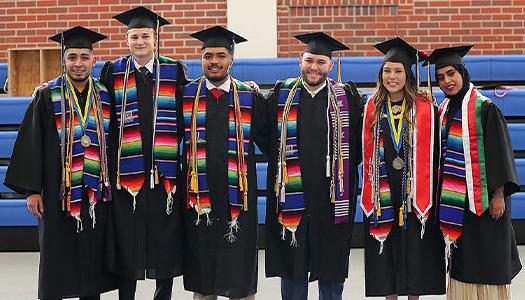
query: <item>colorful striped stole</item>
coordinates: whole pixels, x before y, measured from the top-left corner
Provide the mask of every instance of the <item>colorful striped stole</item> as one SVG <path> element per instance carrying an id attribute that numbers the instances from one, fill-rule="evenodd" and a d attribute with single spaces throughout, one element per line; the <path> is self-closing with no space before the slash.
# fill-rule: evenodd
<path id="1" fill-rule="evenodd" d="M 251 110 L 253 99 L 253 93 L 252 88 L 232 78 L 232 89 L 229 94 L 228 141 L 228 190 L 230 210 L 229 232 L 224 235 L 230 243 L 236 240 L 235 234 L 239 229 L 238 217 L 243 209 L 248 211 L 247 194 L 248 196 L 247 164 L 251 124 Z M 190 83 L 184 88 L 183 108 L 185 135 L 185 144 L 187 148 L 188 173 L 187 200 L 187 207 L 195 209 L 197 213 L 196 225 L 200 224 L 201 216 L 206 215 L 208 225 L 211 224 L 209 214 L 212 209 L 212 205 L 209 193 L 207 178 L 206 163 L 207 154 L 206 149 L 206 104 L 207 92 L 204 76 L 200 79 Z"/>
<path id="2" fill-rule="evenodd" d="M 463 221 L 466 196 L 468 196 L 470 211 L 478 216 L 484 213 L 488 207 L 488 191 L 485 164 L 485 159 L 481 110 L 484 101 L 490 100 L 480 94 L 472 83 L 463 100 L 461 109 L 456 112 L 448 133 L 446 132 L 447 116 L 450 99 L 445 99 L 440 106 L 440 115 L 442 130 L 442 149 L 443 165 L 440 173 L 442 180 L 442 186 L 440 198 L 440 208 L 439 212 L 441 228 L 447 245 L 447 250 L 451 249 L 450 244 L 455 242 L 462 234 Z"/>
<path id="3" fill-rule="evenodd" d="M 408 128 L 409 132 L 410 144 L 415 146 L 411 149 L 412 157 L 404 156 L 405 165 L 403 171 L 408 178 L 404 180 L 402 196 L 403 205 L 399 215 L 399 225 L 406 228 L 407 213 L 412 209 L 422 224 L 421 238 L 423 238 L 426 223 L 433 203 L 434 191 L 433 171 L 434 165 L 434 103 L 428 101 L 425 94 L 419 93 L 411 113 L 413 128 Z M 390 186 L 388 180 L 386 164 L 384 158 L 384 131 L 381 127 L 381 121 L 374 125 L 375 117 L 374 113 L 375 109 L 374 101 L 371 97 L 366 104 L 364 112 L 362 143 L 363 165 L 363 180 L 361 198 L 361 206 L 370 223 L 370 235 L 380 242 L 380 253 L 382 253 L 383 246 L 392 228 L 396 213 L 392 205 Z M 384 115 L 384 108 L 380 115 Z"/>
<path id="4" fill-rule="evenodd" d="M 176 96 L 178 65 L 178 61 L 160 56 L 158 62 L 154 65 L 153 116 L 154 123 L 152 165 L 150 172 L 150 189 L 161 181 L 167 194 L 167 202 L 166 213 L 170 214 L 172 210 L 173 196 L 176 190 L 176 185 L 178 150 L 176 104 Z M 124 57 L 113 62 L 113 75 L 115 94 L 117 118 L 120 125 L 120 136 L 117 182 L 117 188 L 124 187 L 133 197 L 133 206 L 135 210 L 136 197 L 145 180 L 144 161 L 140 128 L 136 82 L 134 63 L 132 57 Z"/>
<path id="5" fill-rule="evenodd" d="M 305 207 L 304 200 L 304 191 L 302 180 L 299 157 L 297 125 L 298 110 L 302 86 L 302 77 L 286 79 L 281 86 L 279 92 L 277 115 L 278 121 L 277 127 L 279 139 L 278 166 L 275 188 L 277 198 L 278 220 L 283 226 L 282 235 L 283 240 L 287 229 L 292 233 L 291 246 L 297 246 L 297 241 L 295 235 L 297 229 L 304 214 Z M 349 190 L 344 188 L 349 186 L 349 114 L 348 101 L 345 90 L 332 79 L 327 79 L 328 93 L 328 109 L 331 120 L 330 134 L 332 149 L 331 157 L 327 162 L 327 169 L 326 176 L 331 178 L 330 191 L 330 200 L 334 205 L 334 224 L 340 224 L 349 222 Z"/>
<path id="6" fill-rule="evenodd" d="M 102 84 L 90 77 L 88 85 L 84 88 L 89 88 L 93 99 L 86 118 L 85 134 L 90 138 L 91 144 L 86 148 L 82 146 L 80 140 L 84 133 L 76 111 L 77 109 L 74 103 L 73 97 L 74 90 L 63 77 L 59 77 L 54 80 L 48 82 L 55 117 L 55 121 L 60 141 L 62 134 L 62 130 L 65 130 L 66 141 L 64 142 L 66 150 L 65 161 L 63 166 L 65 174 L 65 181 L 61 191 L 62 209 L 77 220 L 77 231 L 83 231 L 80 215 L 83 193 L 86 192 L 89 202 L 89 213 L 95 227 L 96 219 L 94 208 L 98 200 L 111 201 L 111 195 L 108 176 L 106 148 L 106 141 L 109 130 L 110 107 L 108 91 Z M 64 102 L 64 113 L 61 108 L 63 83 L 66 98 Z M 62 123 L 62 114 L 65 114 L 65 127 Z"/>

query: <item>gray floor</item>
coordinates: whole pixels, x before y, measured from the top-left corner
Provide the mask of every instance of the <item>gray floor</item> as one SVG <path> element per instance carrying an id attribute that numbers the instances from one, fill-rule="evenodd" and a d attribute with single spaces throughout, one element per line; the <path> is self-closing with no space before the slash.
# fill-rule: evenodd
<path id="1" fill-rule="evenodd" d="M 36 299 L 37 276 L 38 262 L 38 253 L 0 253 L 0 300 L 23 300 Z M 363 249 L 352 249 L 351 253 L 349 279 L 346 281 L 343 295 L 343 299 L 365 299 L 364 294 L 364 280 Z M 259 284 L 256 299 L 280 299 L 280 289 L 279 280 L 275 278 L 269 279 L 264 278 L 264 251 L 259 251 Z M 514 279 L 512 287 L 513 299 L 525 299 L 525 270 Z M 150 280 L 140 281 L 137 290 L 136 299 L 151 299 L 155 286 L 154 281 Z M 176 278 L 174 283 L 173 296 L 173 300 L 184 299 L 191 299 L 191 294 L 183 290 L 182 282 L 182 278 Z M 309 299 L 317 299 L 317 284 L 310 284 L 309 291 L 310 296 Z M 109 300 L 118 300 L 117 292 L 111 292 L 103 295 L 100 299 Z M 422 300 L 432 300 L 445 299 L 444 295 L 443 296 L 421 297 Z M 519 246 L 521 260 L 525 262 L 525 246 Z M 382 299 L 380 298 L 367 298 L 370 299 Z"/>

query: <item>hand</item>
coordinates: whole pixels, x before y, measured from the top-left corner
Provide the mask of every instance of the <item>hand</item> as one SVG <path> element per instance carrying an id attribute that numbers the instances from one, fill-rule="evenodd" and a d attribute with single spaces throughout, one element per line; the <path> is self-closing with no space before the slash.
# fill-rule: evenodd
<path id="1" fill-rule="evenodd" d="M 260 92 L 260 88 L 258 84 L 253 81 L 246 81 L 243 83 L 249 86 L 256 92 Z"/>
<path id="2" fill-rule="evenodd" d="M 505 204 L 502 187 L 501 189 L 500 187 L 494 194 L 490 200 L 489 205 L 489 212 L 491 216 L 494 220 L 497 220 L 504 214 L 505 210 Z"/>
<path id="3" fill-rule="evenodd" d="M 32 93 L 31 97 L 34 98 L 35 98 L 37 91 L 41 88 L 43 88 L 47 86 L 48 84 L 49 83 L 45 82 L 40 85 L 35 87 L 35 88 Z"/>
<path id="4" fill-rule="evenodd" d="M 40 194 L 32 194 L 27 197 L 27 207 L 29 212 L 40 219 L 42 219 L 44 214 L 44 208 L 41 196 Z"/>

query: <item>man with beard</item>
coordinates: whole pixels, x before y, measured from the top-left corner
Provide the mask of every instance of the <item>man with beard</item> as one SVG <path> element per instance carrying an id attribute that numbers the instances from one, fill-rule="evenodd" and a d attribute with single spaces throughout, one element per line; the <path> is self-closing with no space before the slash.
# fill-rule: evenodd
<path id="1" fill-rule="evenodd" d="M 116 255 L 112 269 L 121 276 L 121 287 L 119 291 L 119 299 L 134 299 L 137 279 L 151 278 L 156 280 L 156 289 L 154 299 L 171 299 L 173 278 L 182 274 L 182 233 L 180 213 L 181 207 L 176 190 L 176 182 L 178 178 L 178 144 L 176 91 L 187 82 L 185 75 L 185 66 L 179 61 L 158 55 L 157 39 L 159 27 L 170 23 L 145 7 L 137 7 L 113 17 L 129 27 L 125 39 L 131 55 L 106 63 L 101 73 L 101 81 L 105 83 L 112 96 L 112 118 L 117 125 L 111 128 L 110 161 L 110 174 L 112 179 L 114 203 L 113 211 L 115 228 Z"/>
<path id="2" fill-rule="evenodd" d="M 65 73 L 38 89 L 26 113 L 19 131 L 4 184 L 17 192 L 27 195 L 27 206 L 30 213 L 38 217 L 39 225 L 40 258 L 38 299 L 56 299 L 78 297 L 82 300 L 100 300 L 100 293 L 117 288 L 115 280 L 105 269 L 106 235 L 110 218 L 109 201 L 111 196 L 107 173 L 106 137 L 109 127 L 109 96 L 105 87 L 90 76 L 95 62 L 92 44 L 107 37 L 82 27 L 78 26 L 51 37 L 53 41 L 63 44 Z"/>
<path id="3" fill-rule="evenodd" d="M 344 281 L 347 276 L 351 234 L 354 215 L 358 179 L 357 169 L 360 159 L 360 130 L 361 103 L 359 95 L 353 83 L 343 85 L 327 77 L 334 64 L 331 58 L 332 51 L 344 50 L 349 48 L 324 33 L 318 32 L 294 36 L 308 45 L 300 60 L 301 76 L 277 83 L 267 100 L 270 134 L 269 144 L 260 146 L 269 159 L 267 184 L 268 188 L 266 212 L 266 277 L 281 276 L 281 293 L 283 299 L 307 299 L 308 282 L 319 280 L 319 299 L 341 299 Z"/>
<path id="4" fill-rule="evenodd" d="M 184 133 L 183 172 L 186 181 L 182 186 L 186 194 L 186 207 L 184 211 L 185 231 L 184 285 L 186 290 L 194 292 L 194 299 L 216 300 L 218 295 L 235 299 L 254 299 L 257 286 L 257 214 L 255 151 L 254 141 L 259 142 L 260 133 L 259 120 L 265 120 L 264 98 L 248 86 L 230 76 L 235 44 L 245 42 L 244 38 L 220 26 L 216 26 L 191 35 L 203 42 L 201 59 L 204 76 L 188 84 L 184 89 L 182 103 Z"/>

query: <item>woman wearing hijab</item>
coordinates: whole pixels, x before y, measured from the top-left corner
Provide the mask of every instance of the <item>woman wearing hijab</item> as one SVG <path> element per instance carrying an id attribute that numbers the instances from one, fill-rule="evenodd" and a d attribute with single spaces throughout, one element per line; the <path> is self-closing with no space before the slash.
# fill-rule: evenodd
<path id="1" fill-rule="evenodd" d="M 505 120 L 500 110 L 490 99 L 480 94 L 470 81 L 470 77 L 462 58 L 473 46 L 469 45 L 456 47 L 435 49 L 428 59 L 430 63 L 435 65 L 437 81 L 446 98 L 440 106 L 440 118 L 442 130 L 442 150 L 440 171 L 439 202 L 439 218 L 446 245 L 447 255 L 450 259 L 450 282 L 447 295 L 449 299 L 459 300 L 466 299 L 471 300 L 510 299 L 510 281 L 520 271 L 521 267 L 511 220 L 511 195 L 519 190 L 510 138 Z"/>
<path id="2" fill-rule="evenodd" d="M 366 296 L 383 296 L 388 300 L 396 299 L 401 295 L 408 295 L 409 300 L 418 299 L 420 295 L 445 294 L 445 276 L 444 245 L 435 216 L 435 189 L 437 185 L 437 171 L 439 152 L 439 120 L 436 107 L 431 95 L 418 90 L 417 81 L 410 67 L 426 56 L 399 38 L 395 38 L 374 46 L 386 55 L 378 75 L 377 88 L 374 94 L 365 107 L 363 133 L 363 183 L 361 205 L 369 222 L 365 221 L 365 268 Z"/>

